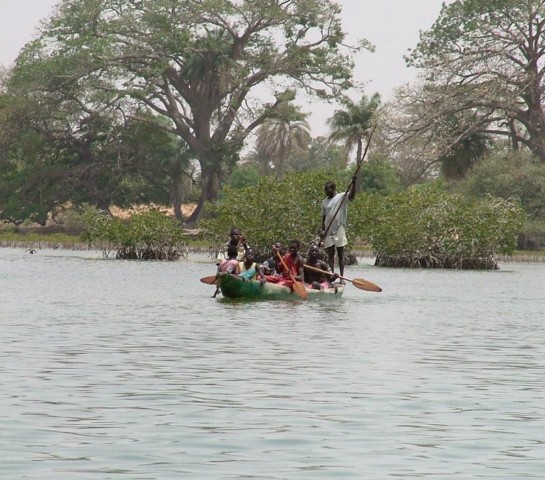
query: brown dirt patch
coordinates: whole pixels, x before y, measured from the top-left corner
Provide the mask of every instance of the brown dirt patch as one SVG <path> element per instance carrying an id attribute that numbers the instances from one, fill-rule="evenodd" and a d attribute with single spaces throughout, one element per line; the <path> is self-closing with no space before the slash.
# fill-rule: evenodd
<path id="1" fill-rule="evenodd" d="M 140 213 L 145 212 L 152 210 L 157 210 L 167 215 L 174 216 L 173 208 L 169 206 L 150 204 L 152 205 L 140 205 L 134 206 L 128 209 L 123 209 L 116 207 L 111 207 L 110 210 L 113 216 L 123 219 L 127 219 L 132 215 L 136 213 Z M 186 218 L 190 216 L 193 212 L 197 206 L 197 204 L 182 204 L 182 213 Z"/>

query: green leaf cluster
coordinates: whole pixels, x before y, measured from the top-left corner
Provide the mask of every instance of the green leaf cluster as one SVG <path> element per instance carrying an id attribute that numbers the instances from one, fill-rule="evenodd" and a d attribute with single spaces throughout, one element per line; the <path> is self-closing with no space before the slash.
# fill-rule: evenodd
<path id="1" fill-rule="evenodd" d="M 99 211 L 95 210 L 86 212 L 84 218 L 86 231 L 82 240 L 95 244 L 100 244 L 106 257 L 114 250 L 117 258 L 126 259 L 161 260 L 175 260 L 179 258 L 187 243 L 187 237 L 181 228 L 178 222 L 155 210 L 135 214 L 126 222 Z"/>
<path id="2" fill-rule="evenodd" d="M 518 200 L 527 214 L 527 218 L 524 225 L 519 233 L 519 248 L 526 249 L 534 249 L 545 245 L 545 166 L 539 159 L 527 152 L 514 152 L 510 151 L 496 153 L 481 160 L 470 172 L 465 180 L 456 185 L 456 189 L 464 195 L 476 197 L 493 196 L 506 199 L 511 198 Z"/>
<path id="3" fill-rule="evenodd" d="M 527 213 L 529 219 L 536 221 L 545 221 L 545 165 L 528 152 L 502 152 L 485 158 L 478 163 L 471 171 L 466 180 L 460 183 L 457 187 L 459 191 L 467 196 L 475 196 L 479 197 L 490 195 L 502 198 L 513 198 L 519 200 L 522 206 Z"/>
<path id="4" fill-rule="evenodd" d="M 216 200 L 228 174 L 237 162 L 246 138 L 267 119 L 283 115 L 278 106 L 294 99 L 296 91 L 332 101 L 354 86 L 352 58 L 367 44 L 348 45 L 343 32 L 339 6 L 331 0 L 291 0 L 287 2 L 223 0 L 165 0 L 124 2 L 117 0 L 64 0 L 49 21 L 43 25 L 40 36 L 20 54 L 13 78 L 19 92 L 27 92 L 30 97 L 39 100 L 44 92 L 57 102 L 51 110 L 61 128 L 66 122 L 71 127 L 64 137 L 76 144 L 72 151 L 89 165 L 100 164 L 107 155 L 100 156 L 90 142 L 106 148 L 117 140 L 113 135 L 107 144 L 103 138 L 89 138 L 86 144 L 67 134 L 79 130 L 75 124 L 89 112 L 111 115 L 114 119 L 142 117 L 142 112 L 153 112 L 155 116 L 146 118 L 184 141 L 199 164 L 201 176 L 199 203 L 190 220 L 193 224 L 199 220 L 204 202 Z M 109 188 L 109 195 L 101 195 L 99 208 L 107 208 L 117 190 Z M 86 188 L 105 180 L 90 177 Z M 86 131 L 92 133 L 101 128 L 94 126 Z"/>
<path id="5" fill-rule="evenodd" d="M 512 200 L 489 197 L 473 200 L 429 186 L 421 188 L 414 188 L 386 197 L 371 197 L 361 219 L 367 226 L 366 230 L 369 240 L 377 254 L 377 264 L 387 266 L 462 268 L 495 268 L 496 263 L 495 258 L 498 253 L 511 254 L 516 246 L 516 239 L 524 220 L 524 213 L 518 202 Z"/>
<path id="6" fill-rule="evenodd" d="M 268 254 L 272 243 L 278 241 L 286 244 L 293 239 L 299 239 L 304 247 L 317 238 L 321 224 L 321 202 L 324 196 L 323 189 L 326 181 L 336 181 L 339 186 L 348 183 L 343 174 L 326 171 L 294 174 L 279 180 L 274 177 L 262 177 L 255 186 L 241 189 L 226 188 L 218 205 L 211 207 L 211 215 L 199 224 L 205 238 L 216 245 L 222 245 L 227 239 L 229 231 L 233 226 L 240 228 L 251 246 L 262 255 Z"/>

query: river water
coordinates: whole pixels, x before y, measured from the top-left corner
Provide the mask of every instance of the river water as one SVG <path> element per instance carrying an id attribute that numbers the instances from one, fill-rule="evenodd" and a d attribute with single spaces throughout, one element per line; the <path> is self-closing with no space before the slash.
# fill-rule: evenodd
<path id="1" fill-rule="evenodd" d="M 42 250 L 33 255 L 20 249 L 0 249 L 0 473 L 2 480 L 241 479 L 288 480 L 301 479 L 543 479 L 545 471 L 545 264 L 504 264 L 495 272 L 378 269 L 368 259 L 344 273 L 351 278 L 366 278 L 384 287 L 380 294 L 362 291 L 348 284 L 343 298 L 302 302 L 237 302 L 211 298 L 214 288 L 200 283 L 199 278 L 214 273 L 213 263 L 202 255 L 172 263 L 103 260 L 99 252 Z"/>

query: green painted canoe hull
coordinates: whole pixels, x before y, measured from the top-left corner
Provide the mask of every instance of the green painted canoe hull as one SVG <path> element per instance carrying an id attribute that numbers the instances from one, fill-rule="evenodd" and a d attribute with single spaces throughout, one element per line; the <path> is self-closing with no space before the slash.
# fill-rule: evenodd
<path id="1" fill-rule="evenodd" d="M 287 287 L 269 282 L 262 284 L 258 281 L 252 280 L 247 280 L 231 274 L 220 273 L 218 279 L 220 291 L 225 298 L 242 299 L 286 300 L 300 300 L 299 296 Z M 344 291 L 344 285 L 337 285 L 336 287 L 323 290 L 307 289 L 308 295 L 308 299 L 321 298 L 340 298 Z"/>

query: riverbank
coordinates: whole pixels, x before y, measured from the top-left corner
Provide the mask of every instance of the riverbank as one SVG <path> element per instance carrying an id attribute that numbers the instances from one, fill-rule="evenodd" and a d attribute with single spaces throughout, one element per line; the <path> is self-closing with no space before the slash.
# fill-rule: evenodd
<path id="1" fill-rule="evenodd" d="M 14 248 L 26 250 L 33 253 L 46 249 L 79 250 L 83 251 L 90 250 L 102 251 L 103 247 L 100 245 L 89 244 L 82 242 L 79 235 L 73 235 L 62 233 L 43 234 L 31 233 L 20 234 L 0 232 L 0 248 Z M 514 254 L 509 256 L 503 255 L 498 256 L 498 262 L 537 263 L 545 263 L 545 250 L 538 251 L 518 251 Z M 211 258 L 215 258 L 216 248 L 208 245 L 202 240 L 193 239 L 188 243 L 186 251 L 184 256 L 191 254 L 210 255 Z M 358 258 L 370 258 L 375 257 L 371 249 L 361 248 L 356 247 L 352 249 L 352 253 Z"/>

